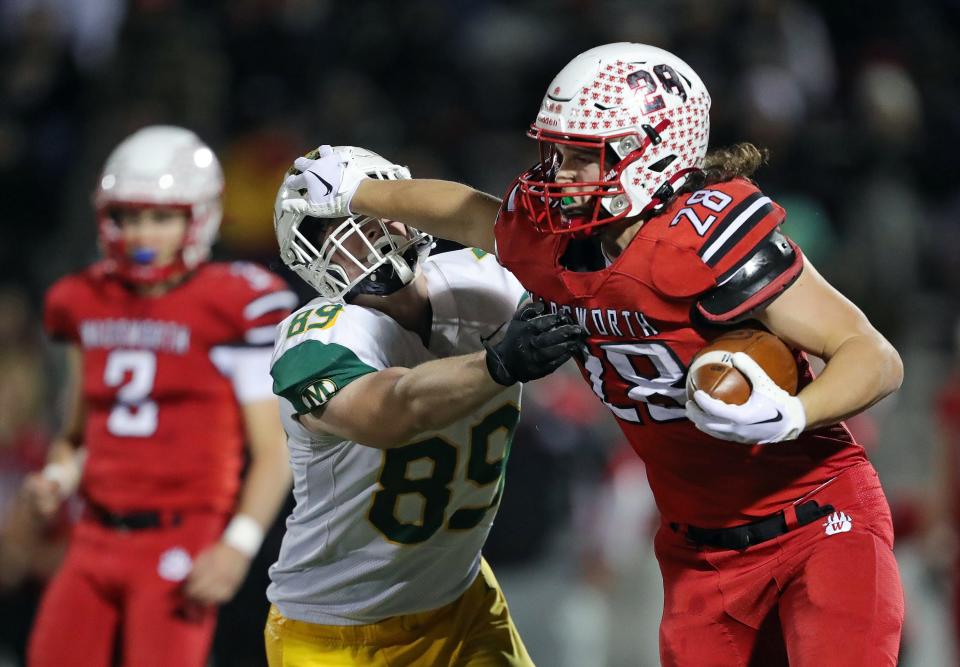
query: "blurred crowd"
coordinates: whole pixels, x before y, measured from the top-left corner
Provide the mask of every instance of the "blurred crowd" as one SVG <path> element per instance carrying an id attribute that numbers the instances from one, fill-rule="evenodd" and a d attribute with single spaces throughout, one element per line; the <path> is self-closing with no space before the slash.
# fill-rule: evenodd
<path id="1" fill-rule="evenodd" d="M 55 530 L 36 536 L 17 509 L 16 490 L 24 473 L 41 466 L 61 395 L 59 354 L 42 339 L 39 322 L 43 291 L 55 279 L 98 256 L 90 195 L 106 153 L 122 138 L 142 125 L 167 122 L 192 128 L 217 150 L 228 182 L 219 256 L 257 259 L 279 271 L 271 223 L 272 201 L 281 175 L 293 158 L 319 143 L 364 145 L 411 167 L 414 176 L 458 179 L 498 195 L 521 169 L 535 161 L 536 144 L 523 137 L 550 79 L 576 52 L 610 41 L 644 41 L 676 52 L 698 71 L 713 95 L 712 146 L 747 140 L 769 147 L 772 158 L 757 180 L 788 212 L 786 230 L 834 285 L 856 302 L 902 353 L 908 375 L 902 390 L 851 424 L 874 459 L 894 506 L 908 606 L 903 664 L 952 664 L 951 596 L 957 526 L 960 521 L 960 384 L 960 306 L 960 191 L 953 185 L 955 147 L 960 139 L 960 1 L 888 0 L 882 3 L 787 0 L 528 0 L 408 0 L 404 2 L 305 0 L 0 0 L 0 364 L 0 664 L 17 664 L 37 591 L 55 566 L 69 517 Z M 534 658 L 545 664 L 582 664 L 579 654 L 610 665 L 655 662 L 657 591 L 648 538 L 655 515 L 636 457 L 627 456 L 614 422 L 577 379 L 566 373 L 530 388 L 504 502 L 488 547 Z M 246 637 L 255 648 L 265 609 L 262 567 L 221 620 L 221 637 Z M 237 649 L 237 639 L 220 639 L 214 658 L 216 665 L 260 664 L 256 648 Z M 537 611 L 545 601 L 557 602 L 549 619 Z M 633 619 L 654 631 L 636 632 Z M 944 649 L 924 654 L 939 639 Z"/>

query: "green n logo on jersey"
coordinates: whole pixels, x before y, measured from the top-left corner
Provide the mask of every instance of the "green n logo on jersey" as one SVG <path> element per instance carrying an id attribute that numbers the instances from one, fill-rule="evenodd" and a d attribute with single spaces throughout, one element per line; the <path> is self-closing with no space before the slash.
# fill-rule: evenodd
<path id="1" fill-rule="evenodd" d="M 490 254 L 488 252 L 478 248 L 470 248 L 470 250 L 477 260 L 481 260 Z"/>
<path id="2" fill-rule="evenodd" d="M 301 400 L 306 407 L 311 410 L 319 407 L 326 403 L 336 392 L 338 388 L 335 382 L 332 379 L 326 378 L 314 382 L 307 386 L 301 393 Z"/>

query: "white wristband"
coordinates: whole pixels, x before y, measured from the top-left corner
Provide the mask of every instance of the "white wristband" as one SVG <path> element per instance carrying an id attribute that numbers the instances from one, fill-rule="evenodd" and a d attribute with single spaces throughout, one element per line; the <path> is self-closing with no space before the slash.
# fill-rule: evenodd
<path id="1" fill-rule="evenodd" d="M 78 466 L 65 463 L 49 463 L 42 470 L 41 475 L 46 479 L 57 483 L 59 490 L 59 494 L 61 498 L 66 498 L 71 495 L 75 491 L 79 481 L 80 475 L 80 470 Z"/>
<path id="2" fill-rule="evenodd" d="M 237 514 L 231 520 L 223 534 L 222 541 L 252 559 L 257 553 L 264 538 L 264 530 L 256 519 L 244 514 Z"/>

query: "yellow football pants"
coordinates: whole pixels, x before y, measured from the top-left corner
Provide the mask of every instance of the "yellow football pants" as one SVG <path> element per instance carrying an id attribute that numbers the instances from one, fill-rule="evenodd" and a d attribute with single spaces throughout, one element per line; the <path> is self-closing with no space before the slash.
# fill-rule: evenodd
<path id="1" fill-rule="evenodd" d="M 484 559 L 479 575 L 463 595 L 452 603 L 431 611 L 388 618 L 375 624 L 354 626 L 333 626 L 316 624 L 284 618 L 275 607 L 271 607 L 264 633 L 269 667 L 351 667 L 357 665 L 373 667 L 533 667 L 532 662 L 510 617 L 505 598 L 489 566 Z"/>

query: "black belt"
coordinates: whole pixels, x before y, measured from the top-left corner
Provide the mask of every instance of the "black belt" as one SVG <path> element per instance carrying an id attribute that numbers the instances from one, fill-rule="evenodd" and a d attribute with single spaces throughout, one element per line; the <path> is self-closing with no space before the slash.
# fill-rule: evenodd
<path id="1" fill-rule="evenodd" d="M 179 525 L 183 516 L 178 512 L 165 512 L 157 510 L 141 510 L 124 513 L 115 513 L 101 506 L 88 502 L 87 507 L 92 518 L 102 525 L 118 530 L 133 531 Z"/>
<path id="2" fill-rule="evenodd" d="M 683 532 L 687 540 L 697 545 L 714 547 L 733 550 L 740 550 L 767 541 L 785 533 L 795 527 L 805 525 L 833 512 L 833 506 L 828 504 L 821 507 L 814 499 L 794 507 L 797 522 L 793 525 L 788 525 L 786 514 L 782 511 L 770 516 L 751 523 L 727 528 L 711 529 L 675 523 L 668 524 L 676 532 Z"/>

